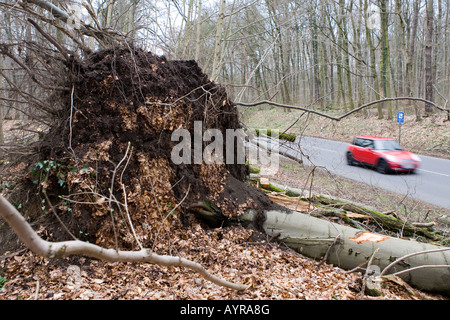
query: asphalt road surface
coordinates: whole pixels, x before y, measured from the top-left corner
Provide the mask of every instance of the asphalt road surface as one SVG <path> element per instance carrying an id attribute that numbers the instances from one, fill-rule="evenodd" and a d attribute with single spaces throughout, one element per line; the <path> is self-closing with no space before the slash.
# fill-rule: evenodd
<path id="1" fill-rule="evenodd" d="M 348 143 L 346 143 L 304 136 L 294 143 L 287 143 L 280 139 L 280 150 L 288 153 L 293 156 L 303 159 L 304 163 L 308 165 L 313 165 L 325 168 L 334 174 L 365 183 L 386 190 L 411 197 L 443 208 L 450 209 L 450 160 L 421 155 L 422 162 L 418 170 L 411 174 L 380 174 L 375 170 L 365 168 L 361 166 L 348 166 L 345 159 L 345 154 Z"/>

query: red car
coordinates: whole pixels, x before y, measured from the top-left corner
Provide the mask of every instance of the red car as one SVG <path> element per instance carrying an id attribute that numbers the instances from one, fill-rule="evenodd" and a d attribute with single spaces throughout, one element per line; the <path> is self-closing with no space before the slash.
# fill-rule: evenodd
<path id="1" fill-rule="evenodd" d="M 381 173 L 388 173 L 389 171 L 412 172 L 416 170 L 422 160 L 415 154 L 404 150 L 395 139 L 371 136 L 358 136 L 354 138 L 353 143 L 348 146 L 346 157 L 348 165 L 362 164 L 371 166 L 376 168 L 377 171 Z"/>

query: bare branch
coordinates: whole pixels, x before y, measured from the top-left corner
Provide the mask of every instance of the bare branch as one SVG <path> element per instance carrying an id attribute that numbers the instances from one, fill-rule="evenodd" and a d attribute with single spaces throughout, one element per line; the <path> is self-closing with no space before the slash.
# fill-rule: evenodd
<path id="1" fill-rule="evenodd" d="M 59 44 L 57 40 L 56 40 L 50 35 L 44 32 L 40 26 L 35 22 L 31 19 L 28 18 L 27 21 L 31 23 L 41 35 L 45 38 L 57 48 L 59 52 L 63 55 L 67 62 L 68 60 L 69 62 L 69 55 L 68 51 Z"/>
<path id="2" fill-rule="evenodd" d="M 278 107 L 300 110 L 317 115 L 328 118 L 332 120 L 339 121 L 347 117 L 352 114 L 370 106 L 380 103 L 392 101 L 404 100 L 417 101 L 426 103 L 442 111 L 445 111 L 450 113 L 450 109 L 441 107 L 433 102 L 429 101 L 425 99 L 414 97 L 395 97 L 393 98 L 386 98 L 370 102 L 362 105 L 338 117 L 332 116 L 322 112 L 307 108 L 307 107 L 296 106 L 278 103 L 267 100 L 260 101 L 251 103 L 235 102 L 236 105 L 240 105 L 246 107 L 251 107 L 266 104 Z"/>
<path id="3" fill-rule="evenodd" d="M 167 266 L 174 266 L 187 268 L 197 272 L 207 280 L 219 285 L 235 290 L 245 290 L 249 287 L 246 285 L 233 283 L 215 276 L 210 273 L 201 265 L 195 262 L 177 256 L 159 255 L 153 252 L 149 249 L 144 249 L 137 251 L 124 251 L 112 249 L 108 249 L 89 243 L 78 240 L 55 242 L 51 242 L 41 239 L 26 221 L 22 215 L 4 197 L 0 196 L 0 214 L 13 229 L 26 246 L 35 253 L 43 257 L 50 258 L 61 258 L 73 255 L 82 255 L 107 261 L 114 262 L 144 262 Z"/>
<path id="4" fill-rule="evenodd" d="M 391 267 L 400 262 L 406 259 L 416 255 L 433 253 L 436 252 L 440 252 L 450 250 L 450 248 L 446 247 L 446 248 L 439 249 L 429 250 L 422 251 L 409 254 L 397 259 L 393 262 L 384 268 L 380 275 L 381 276 L 383 276 Z"/>

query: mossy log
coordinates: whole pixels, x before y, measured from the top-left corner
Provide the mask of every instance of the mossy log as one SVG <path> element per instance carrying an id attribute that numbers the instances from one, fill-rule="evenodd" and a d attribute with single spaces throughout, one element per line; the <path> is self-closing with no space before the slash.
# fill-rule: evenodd
<path id="1" fill-rule="evenodd" d="M 297 135 L 293 133 L 279 133 L 279 130 L 265 129 L 251 129 L 255 131 L 256 136 L 262 136 L 276 138 L 292 142 L 295 142 Z"/>
<path id="2" fill-rule="evenodd" d="M 410 222 L 399 219 L 393 216 L 381 213 L 350 202 L 345 201 L 324 196 L 314 196 L 309 200 L 313 203 L 320 204 L 327 206 L 331 206 L 336 209 L 358 213 L 365 215 L 371 216 L 375 222 L 384 228 L 392 231 L 399 232 L 401 231 L 404 236 L 421 236 L 432 241 L 445 241 L 444 237 L 437 232 L 431 230 L 427 227 L 416 226 Z"/>
<path id="3" fill-rule="evenodd" d="M 310 213 L 316 216 L 320 217 L 321 215 L 341 217 L 346 222 L 351 225 L 360 229 L 360 225 L 347 215 L 349 212 L 363 215 L 370 216 L 373 220 L 380 228 L 401 234 L 408 237 L 422 237 L 424 241 L 428 241 L 439 242 L 446 245 L 450 240 L 444 237 L 437 231 L 435 231 L 426 226 L 415 225 L 410 222 L 402 220 L 390 215 L 384 214 L 375 210 L 345 200 L 333 198 L 322 195 L 305 196 L 306 192 L 303 190 L 280 185 L 270 181 L 266 186 L 260 186 L 269 192 L 275 192 L 284 194 L 290 197 L 299 197 L 317 207 L 318 209 Z"/>

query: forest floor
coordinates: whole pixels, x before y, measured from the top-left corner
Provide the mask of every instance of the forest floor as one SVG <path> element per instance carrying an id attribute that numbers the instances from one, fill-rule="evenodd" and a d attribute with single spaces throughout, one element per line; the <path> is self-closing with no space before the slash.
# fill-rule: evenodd
<path id="1" fill-rule="evenodd" d="M 198 274 L 182 268 L 133 263 L 109 263 L 78 256 L 56 260 L 41 258 L 26 250 L 5 253 L 0 259 L 0 276 L 6 280 L 0 292 L 0 300 L 30 300 L 35 299 L 56 300 L 88 299 L 153 300 L 214 299 L 229 300 L 287 300 L 294 299 L 317 300 L 355 300 L 360 298 L 362 276 L 360 272 L 349 273 L 339 268 L 310 259 L 280 244 L 271 242 L 257 231 L 236 226 L 214 229 L 207 228 L 200 222 L 193 220 L 189 227 L 175 230 L 171 236 L 172 253 L 201 263 L 212 273 L 231 281 L 249 284 L 250 288 L 244 292 L 237 292 L 220 287 L 201 278 Z M 343 178 L 337 179 L 326 172 L 317 172 L 313 185 L 312 192 L 327 194 L 370 205 L 380 211 L 395 210 L 400 211 L 410 207 L 420 214 L 431 208 L 417 201 L 384 191 L 364 192 L 372 187 Z M 387 282 L 383 288 L 384 295 L 380 297 L 364 296 L 364 299 L 397 300 L 411 300 L 424 299 L 439 300 L 448 298 L 439 295 L 429 294 Z M 289 160 L 283 160 L 274 181 L 301 188 L 306 185 L 308 172 L 302 165 Z M 360 191 L 374 196 L 369 198 L 360 196 Z"/>
<path id="2" fill-rule="evenodd" d="M 228 280 L 246 284 L 250 286 L 246 291 L 238 292 L 227 289 L 206 281 L 197 274 L 183 268 L 134 263 L 109 263 L 78 256 L 54 260 L 39 257 L 28 251 L 10 252 L 0 257 L 0 273 L 6 281 L 0 291 L 0 300 L 71 300 L 76 299 L 97 300 L 218 300 L 359 300 L 363 275 L 360 271 L 349 273 L 337 267 L 308 258 L 278 243 L 274 243 L 258 232 L 238 226 L 212 229 L 206 227 L 196 220 L 189 227 L 176 230 L 171 234 L 173 254 L 201 263 L 213 274 Z M 387 282 L 381 288 L 383 296 L 375 297 L 365 295 L 362 299 L 377 300 L 447 300 L 448 297 L 421 292 L 410 287 Z"/>

